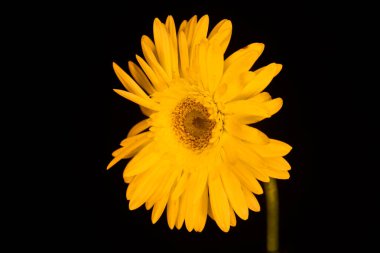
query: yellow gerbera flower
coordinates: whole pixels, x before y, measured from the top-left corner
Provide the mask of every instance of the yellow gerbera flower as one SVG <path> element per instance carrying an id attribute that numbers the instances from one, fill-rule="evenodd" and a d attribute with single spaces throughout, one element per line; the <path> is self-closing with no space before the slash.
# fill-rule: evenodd
<path id="1" fill-rule="evenodd" d="M 136 56 L 139 65 L 129 61 L 130 76 L 115 63 L 113 65 L 116 74 L 127 91 L 118 89 L 113 90 L 123 97 L 139 105 L 147 118 L 136 124 L 121 143 L 121 147 L 113 152 L 114 159 L 108 165 L 107 170 L 121 160 L 132 158 L 127 164 L 123 174 L 124 180 L 128 185 L 126 195 L 131 211 L 145 205 L 147 210 L 152 209 L 152 222 L 156 223 L 166 209 L 167 221 L 170 228 L 180 229 L 184 222 L 188 231 L 203 231 L 208 215 L 215 221 L 222 231 L 227 232 L 231 226 L 236 226 L 236 215 L 245 221 L 248 217 L 249 209 L 256 212 L 260 211 L 260 206 L 254 194 L 263 194 L 263 189 L 258 181 L 267 182 L 272 178 L 289 179 L 290 164 L 283 158 L 292 149 L 288 144 L 268 137 L 261 131 L 249 125 L 270 117 L 281 109 L 283 102 L 281 98 L 272 99 L 268 93 L 263 91 L 282 68 L 282 64 L 272 63 L 254 71 L 249 71 L 264 49 L 263 43 L 253 43 L 237 51 L 224 60 L 224 55 L 232 34 L 232 22 L 225 19 L 221 21 L 208 33 L 209 17 L 205 15 L 198 20 L 196 15 L 188 21 L 183 21 L 177 32 L 172 15 L 168 16 L 164 24 L 157 17 L 153 24 L 153 40 L 144 35 L 141 40 L 142 50 L 144 57 Z"/>

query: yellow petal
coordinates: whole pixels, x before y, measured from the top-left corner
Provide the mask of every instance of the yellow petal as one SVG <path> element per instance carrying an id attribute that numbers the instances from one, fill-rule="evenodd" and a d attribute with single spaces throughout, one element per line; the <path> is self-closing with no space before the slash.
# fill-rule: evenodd
<path id="1" fill-rule="evenodd" d="M 269 114 L 271 116 L 275 114 L 281 109 L 283 105 L 283 101 L 282 98 L 276 98 L 274 99 L 273 99 L 263 103 L 263 105 L 265 108 L 265 109 Z"/>
<path id="2" fill-rule="evenodd" d="M 280 170 L 275 170 L 268 169 L 264 170 L 264 172 L 265 173 L 270 177 L 278 179 L 289 179 L 290 177 L 290 175 L 288 171 Z"/>
<path id="3" fill-rule="evenodd" d="M 159 167 L 158 170 L 159 171 L 155 176 L 154 181 L 150 182 L 155 185 L 154 192 L 147 198 L 146 202 L 148 203 L 147 207 L 150 209 L 153 205 L 163 197 L 166 196 L 163 191 L 164 184 L 161 184 L 161 182 L 165 182 L 166 183 L 171 173 L 170 167 L 168 167 L 168 163 L 164 160 L 166 159 L 161 159 L 161 161 L 158 161 L 154 167 Z"/>
<path id="4" fill-rule="evenodd" d="M 165 25 L 161 23 L 161 21 L 157 18 L 155 18 L 153 26 L 153 30 L 154 40 L 156 47 L 158 57 L 161 65 L 165 71 L 170 81 L 172 78 L 172 70 L 171 66 L 172 62 L 172 48 L 170 44 L 169 37 Z"/>
<path id="5" fill-rule="evenodd" d="M 125 72 L 115 63 L 113 63 L 113 67 L 115 72 L 119 79 L 122 83 L 125 88 L 130 92 L 142 98 L 146 98 L 147 100 L 149 97 L 147 95 L 133 79 Z"/>
<path id="6" fill-rule="evenodd" d="M 139 122 L 132 127 L 128 133 L 127 137 L 131 137 L 136 135 L 142 132 L 151 126 L 152 124 L 151 120 L 148 118 L 149 119 L 145 119 Z"/>
<path id="7" fill-rule="evenodd" d="M 284 142 L 278 140 L 272 139 L 270 139 L 268 143 L 263 145 L 252 145 L 251 147 L 260 155 L 264 157 L 275 157 L 284 156 L 288 154 L 291 151 L 292 147 Z"/>
<path id="8" fill-rule="evenodd" d="M 192 60 L 195 56 L 195 50 L 197 45 L 204 39 L 206 39 L 208 30 L 209 23 L 209 19 L 208 15 L 205 15 L 201 17 L 195 28 L 194 34 L 191 41 L 190 51 L 189 53 L 190 59 L 190 63 Z"/>
<path id="9" fill-rule="evenodd" d="M 231 78 L 229 82 L 221 82 L 217 88 L 215 96 L 216 99 L 223 101 L 226 103 L 234 100 L 241 99 L 241 95 L 240 95 L 246 84 L 250 82 L 256 74 L 255 73 L 250 71 L 246 71 L 239 74 L 238 74 L 232 78 Z"/>
<path id="10" fill-rule="evenodd" d="M 135 103 L 153 110 L 158 111 L 159 109 L 159 105 L 149 98 L 142 98 L 134 94 L 123 90 L 115 89 L 113 90 L 121 96 Z"/>
<path id="11" fill-rule="evenodd" d="M 166 171 L 166 176 L 164 176 L 161 180 L 157 180 L 160 184 L 160 186 L 154 193 L 149 200 L 153 202 L 154 203 L 167 195 L 169 195 L 172 188 L 174 184 L 178 179 L 180 175 L 181 171 L 181 169 L 175 168 L 174 169 L 169 165 L 168 164 L 162 169 Z"/>
<path id="12" fill-rule="evenodd" d="M 157 91 L 161 91 L 166 89 L 168 87 L 166 82 L 161 77 L 159 78 L 153 70 L 144 59 L 143 60 L 140 56 L 136 55 L 136 58 L 141 67 L 151 82 L 154 87 Z"/>
<path id="13" fill-rule="evenodd" d="M 241 123 L 242 124 L 251 124 L 259 122 L 268 117 L 266 117 L 251 115 L 230 115 L 229 117 Z"/>
<path id="14" fill-rule="evenodd" d="M 208 182 L 209 188 L 209 194 L 210 202 L 212 210 L 213 217 L 220 229 L 225 232 L 228 232 L 230 227 L 230 208 L 227 196 L 223 187 L 222 182 L 220 176 L 216 171 L 209 178 Z"/>
<path id="15" fill-rule="evenodd" d="M 208 172 L 207 168 L 200 168 L 198 172 L 194 172 L 190 178 L 189 181 L 189 185 L 193 185 L 192 195 L 193 197 L 193 202 L 198 202 L 202 195 L 206 187 L 208 176 Z"/>
<path id="16" fill-rule="evenodd" d="M 201 198 L 197 209 L 197 214 L 195 215 L 196 221 L 195 219 L 194 229 L 195 231 L 200 232 L 204 229 L 206 223 L 208 210 L 208 190 L 209 189 L 205 188 Z"/>
<path id="17" fill-rule="evenodd" d="M 242 184 L 243 185 L 252 192 L 259 195 L 263 193 L 263 190 L 260 184 L 257 180 L 256 178 L 249 167 L 242 163 L 238 163 L 233 166 L 232 167 L 231 169 L 236 176 L 238 177 Z"/>
<path id="18" fill-rule="evenodd" d="M 241 73 L 249 70 L 260 56 L 262 53 L 264 49 L 264 44 L 262 43 L 252 43 L 247 46 L 241 49 L 240 49 L 228 57 L 225 61 L 225 74 L 230 75 L 236 75 L 236 73 Z"/>
<path id="19" fill-rule="evenodd" d="M 176 220 L 178 215 L 179 207 L 179 201 L 178 199 L 174 200 L 173 199 L 169 199 L 167 206 L 167 220 L 169 228 L 172 229 L 174 228 Z"/>
<path id="20" fill-rule="evenodd" d="M 185 33 L 186 28 L 187 26 L 187 22 L 188 24 L 187 20 L 183 20 L 180 25 L 179 29 L 178 30 L 178 35 L 181 31 Z"/>
<path id="21" fill-rule="evenodd" d="M 156 112 L 156 111 L 150 109 L 142 106 L 139 106 L 141 111 L 145 116 L 150 117 L 151 115 L 152 114 Z"/>
<path id="22" fill-rule="evenodd" d="M 224 54 L 227 48 L 231 38 L 232 32 L 232 24 L 230 20 L 224 19 L 223 19 L 213 28 L 208 37 L 211 43 L 215 43 L 219 45 L 223 54 Z"/>
<path id="23" fill-rule="evenodd" d="M 232 208 L 231 206 L 230 211 L 230 226 L 235 227 L 237 222 L 236 218 L 235 213 Z"/>
<path id="24" fill-rule="evenodd" d="M 259 212 L 260 210 L 260 205 L 256 198 L 254 194 L 247 189 L 245 188 L 243 188 L 243 190 L 248 206 L 249 209 L 255 212 Z"/>
<path id="25" fill-rule="evenodd" d="M 226 131 L 228 134 L 237 138 L 244 141 L 256 144 L 265 144 L 269 143 L 269 139 L 264 133 L 257 129 L 253 127 L 248 126 L 244 124 L 241 124 L 230 118 L 226 118 L 224 126 Z M 234 141 L 235 140 L 229 139 L 230 140 Z"/>
<path id="26" fill-rule="evenodd" d="M 128 184 L 132 182 L 132 180 L 136 177 L 134 176 L 130 176 L 132 177 L 128 177 L 124 178 L 124 182 Z"/>
<path id="27" fill-rule="evenodd" d="M 163 67 L 159 62 L 151 49 L 148 44 L 149 40 L 150 41 L 149 37 L 145 36 L 143 36 L 141 40 L 141 44 L 144 56 L 147 62 L 152 69 L 159 78 L 160 79 L 164 80 L 167 85 L 170 82 L 171 78 Z"/>
<path id="28" fill-rule="evenodd" d="M 269 113 L 267 109 L 263 103 L 259 103 L 252 99 L 248 99 L 250 100 L 239 100 L 230 102 L 225 105 L 224 113 L 226 114 L 233 115 L 249 115 L 267 118 L 271 116 L 270 111 Z"/>
<path id="29" fill-rule="evenodd" d="M 270 180 L 269 176 L 266 172 L 266 170 L 265 168 L 261 168 L 259 169 L 253 166 L 255 165 L 251 163 L 249 164 L 248 164 L 251 170 L 251 171 L 255 178 L 262 182 L 269 182 Z"/>
<path id="30" fill-rule="evenodd" d="M 271 95 L 267 92 L 263 92 L 261 93 L 260 93 L 250 98 L 249 101 L 253 101 L 259 103 L 267 102 L 268 101 L 272 99 Z"/>
<path id="31" fill-rule="evenodd" d="M 184 200 L 184 196 L 181 196 L 179 200 L 179 206 L 178 217 L 175 225 L 177 229 L 181 229 L 182 226 L 184 222 L 185 218 L 185 213 L 187 209 L 187 205 L 186 207 L 187 201 Z"/>
<path id="32" fill-rule="evenodd" d="M 173 79 L 177 78 L 179 77 L 178 60 L 178 52 L 177 48 L 178 48 L 177 40 L 177 36 L 175 24 L 173 17 L 170 15 L 169 15 L 166 20 L 166 27 L 168 34 L 171 47 L 172 57 L 171 61 L 172 63 L 171 65 L 172 69 L 172 73 Z"/>
<path id="33" fill-rule="evenodd" d="M 253 43 L 237 51 L 228 57 L 225 61 L 224 70 L 224 74 L 221 82 L 226 82 L 228 83 L 234 78 L 244 72 L 249 71 L 255 62 L 260 56 L 264 49 L 264 44 L 260 43 Z"/>
<path id="34" fill-rule="evenodd" d="M 241 93 L 241 97 L 247 98 L 255 95 L 259 93 L 265 89 L 270 83 L 275 76 L 280 72 L 282 68 L 281 64 L 272 63 L 268 65 L 259 69 L 254 72 L 256 75 L 252 79 L 245 87 L 242 91 Z"/>
<path id="35" fill-rule="evenodd" d="M 189 185 L 184 195 L 184 200 L 188 203 L 186 204 L 187 208 L 185 214 L 185 224 L 186 228 L 190 233 L 193 229 L 195 224 L 196 216 L 195 218 L 197 206 L 199 203 L 194 201 L 193 199 L 193 195 L 191 193 L 194 187 L 194 185 L 189 184 Z"/>
<path id="36" fill-rule="evenodd" d="M 226 192 L 229 202 L 231 206 L 239 217 L 245 221 L 248 217 L 248 209 L 247 204 L 245 198 L 241 189 L 241 186 L 239 181 L 231 171 L 227 168 L 222 167 L 220 171 L 220 173 L 225 192 Z"/>
<path id="37" fill-rule="evenodd" d="M 265 169 L 267 169 L 267 166 L 265 160 L 261 157 L 253 150 L 250 148 L 250 144 L 247 144 L 247 143 L 233 137 L 229 140 L 231 147 L 230 149 L 236 149 L 236 158 L 250 168 L 250 170 L 254 176 L 256 178 L 261 181 L 266 182 L 270 181 L 268 176 L 265 172 Z"/>
<path id="38" fill-rule="evenodd" d="M 149 170 L 139 175 L 137 175 L 135 181 L 132 183 L 137 183 L 136 188 L 132 194 L 126 197 L 130 200 L 129 204 L 129 208 L 130 210 L 134 210 L 138 208 L 144 204 L 153 193 L 154 191 L 157 187 L 156 176 L 160 171 L 159 172 L 160 167 L 158 165 L 157 167 L 153 167 Z"/>
<path id="39" fill-rule="evenodd" d="M 124 170 L 123 175 L 123 177 L 128 177 L 136 175 L 141 173 L 152 167 L 157 161 L 159 161 L 162 156 L 162 154 L 158 152 L 157 151 L 155 145 L 156 144 L 151 143 L 146 146 L 135 156 L 131 159 Z"/>
<path id="40" fill-rule="evenodd" d="M 178 199 L 184 191 L 188 183 L 188 178 L 189 178 L 187 173 L 183 173 L 180 177 L 176 184 L 176 185 L 174 189 L 172 192 L 171 198 L 174 200 Z"/>
<path id="41" fill-rule="evenodd" d="M 186 78 L 188 77 L 189 67 L 189 53 L 187 40 L 185 35 L 183 31 L 180 31 L 178 36 L 179 48 L 180 64 L 181 74 Z"/>
<path id="42" fill-rule="evenodd" d="M 289 163 L 282 157 L 272 157 L 270 158 L 265 158 L 265 161 L 269 168 L 275 170 L 284 170 L 286 171 L 291 169 L 291 167 Z"/>
<path id="43" fill-rule="evenodd" d="M 154 205 L 151 218 L 152 219 L 152 223 L 155 224 L 161 216 L 163 212 L 164 211 L 168 200 L 168 196 L 165 197 L 161 199 Z"/>
<path id="44" fill-rule="evenodd" d="M 195 30 L 195 29 L 197 25 L 197 15 L 194 15 L 189 21 L 186 26 L 184 32 L 185 32 L 188 45 L 189 50 L 190 49 L 192 41 L 193 41 L 193 37 Z M 190 54 L 190 51 L 189 52 Z"/>
<path id="45" fill-rule="evenodd" d="M 209 90 L 212 95 L 220 81 L 221 77 L 223 73 L 223 68 L 224 62 L 223 55 L 218 45 L 205 42 L 201 42 L 199 49 L 199 55 L 200 65 L 199 63 L 201 80 L 205 89 Z"/>
<path id="46" fill-rule="evenodd" d="M 131 61 L 129 61 L 128 64 L 131 74 L 138 84 L 149 94 L 151 94 L 155 92 L 155 90 L 147 77 L 140 67 Z"/>
<path id="47" fill-rule="evenodd" d="M 122 149 L 118 149 L 118 152 L 113 154 L 115 154 L 115 158 L 108 164 L 107 169 L 108 170 L 109 169 L 118 162 L 122 159 L 124 159 L 129 158 L 131 154 L 135 154 L 135 151 L 139 150 L 142 146 L 146 145 L 151 139 L 152 137 L 150 133 L 142 133 L 142 134 L 132 137 L 125 139 L 122 143 L 126 143 Z"/>

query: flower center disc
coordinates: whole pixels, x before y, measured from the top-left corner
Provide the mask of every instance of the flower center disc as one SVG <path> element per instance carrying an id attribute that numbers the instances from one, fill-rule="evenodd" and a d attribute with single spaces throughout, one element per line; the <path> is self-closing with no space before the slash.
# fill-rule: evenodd
<path id="1" fill-rule="evenodd" d="M 186 146 L 190 148 L 195 151 L 200 151 L 204 149 L 208 144 L 212 136 L 212 131 L 216 123 L 214 120 L 209 119 L 210 114 L 205 106 L 199 102 L 191 98 L 186 98 L 179 103 L 175 108 L 172 115 L 173 127 L 174 131 L 181 142 Z"/>

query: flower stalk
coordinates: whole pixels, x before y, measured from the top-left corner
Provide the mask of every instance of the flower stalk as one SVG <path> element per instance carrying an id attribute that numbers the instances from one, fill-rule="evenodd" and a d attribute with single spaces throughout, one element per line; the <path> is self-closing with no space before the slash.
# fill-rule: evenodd
<path id="1" fill-rule="evenodd" d="M 264 184 L 266 201 L 267 223 L 267 240 L 266 245 L 268 253 L 275 253 L 279 252 L 279 203 L 277 183 L 275 179 L 271 179 L 268 183 Z"/>

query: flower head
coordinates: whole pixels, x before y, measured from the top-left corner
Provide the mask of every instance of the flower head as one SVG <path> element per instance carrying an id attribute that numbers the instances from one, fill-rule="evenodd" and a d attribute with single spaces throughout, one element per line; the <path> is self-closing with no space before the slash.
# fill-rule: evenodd
<path id="1" fill-rule="evenodd" d="M 118 89 L 113 90 L 123 97 L 139 105 L 142 111 L 148 117 L 131 128 L 127 136 L 121 143 L 121 147 L 112 153 L 114 157 L 107 169 L 123 159 L 131 159 L 127 164 L 123 174 L 124 180 L 128 185 L 126 195 L 131 211 L 145 205 L 147 210 L 152 209 L 152 222 L 156 223 L 165 210 L 169 227 L 180 229 L 184 223 L 189 232 L 194 230 L 199 232 L 203 230 L 208 216 L 212 218 L 223 232 L 228 232 L 231 226 L 236 226 L 236 215 L 246 221 L 250 210 L 260 212 L 260 206 L 254 194 L 264 193 L 259 181 L 267 182 L 272 178 L 289 179 L 290 164 L 283 158 L 292 148 L 286 143 L 270 138 L 258 129 L 249 125 L 270 117 L 279 111 L 283 103 L 281 98 L 272 98 L 264 89 L 281 70 L 282 64 L 273 63 L 251 72 L 252 66 L 264 50 L 263 43 L 253 43 L 235 52 L 225 59 L 224 55 L 232 35 L 232 23 L 224 18 L 208 34 L 209 18 L 206 14 L 198 20 L 196 15 L 188 21 L 183 21 L 177 31 L 172 16 L 168 16 L 165 23 L 156 18 L 153 25 L 153 40 L 147 36 L 142 36 L 141 43 L 144 57 L 136 56 L 138 65 L 130 61 L 128 65 L 130 74 L 125 73 L 115 62 L 113 66 L 116 74 L 127 91 Z"/>

